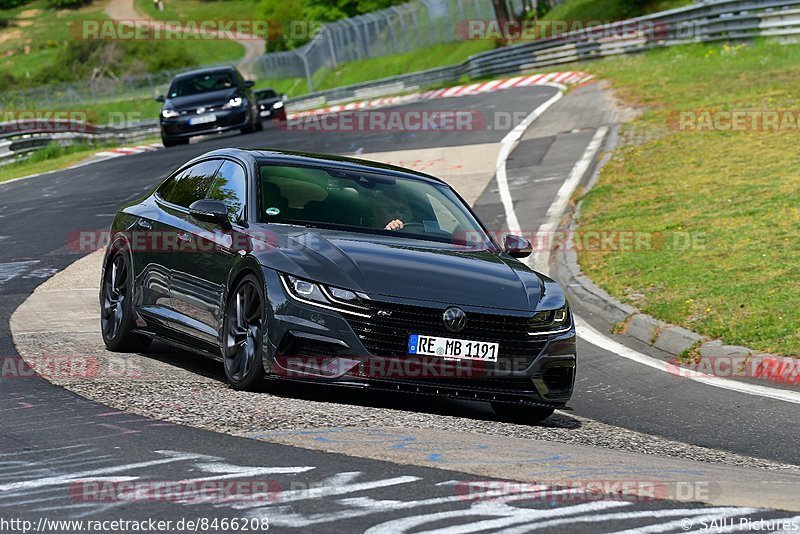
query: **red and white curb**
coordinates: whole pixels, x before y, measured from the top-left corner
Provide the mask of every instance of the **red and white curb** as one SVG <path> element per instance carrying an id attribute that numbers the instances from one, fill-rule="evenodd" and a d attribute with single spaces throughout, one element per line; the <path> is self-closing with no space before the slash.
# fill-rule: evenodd
<path id="1" fill-rule="evenodd" d="M 369 109 L 418 101 L 452 97 L 469 96 L 497 90 L 548 84 L 577 85 L 590 80 L 594 76 L 578 71 L 569 71 L 519 76 L 514 78 L 494 80 L 466 85 L 462 85 L 399 96 L 388 97 L 372 100 L 368 100 L 287 114 L 289 119 L 354 110 Z"/>
<path id="2" fill-rule="evenodd" d="M 339 105 L 288 114 L 289 119 L 354 110 L 370 109 L 425 100 L 476 95 L 493 91 L 540 85 L 557 84 L 568 86 L 581 84 L 590 80 L 594 76 L 578 71 L 567 71 L 542 74 L 525 75 L 517 77 L 456 86 L 399 96 L 395 96 L 349 103 L 345 105 Z M 159 150 L 163 148 L 163 143 L 154 143 L 147 145 L 114 148 L 94 154 L 95 161 Z"/>
<path id="3" fill-rule="evenodd" d="M 108 159 L 111 158 L 155 151 L 163 148 L 163 143 L 153 143 L 146 145 L 140 145 L 129 147 L 119 147 L 96 153 L 94 156 Z"/>

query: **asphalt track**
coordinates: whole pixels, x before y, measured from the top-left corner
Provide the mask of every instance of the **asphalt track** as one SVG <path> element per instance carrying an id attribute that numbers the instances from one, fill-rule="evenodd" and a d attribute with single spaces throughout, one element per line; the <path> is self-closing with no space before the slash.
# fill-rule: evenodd
<path id="1" fill-rule="evenodd" d="M 112 411 L 38 379 L 0 380 L 0 397 L 6 401 L 0 411 L 0 484 L 2 517 L 102 518 L 251 517 L 266 514 L 276 526 L 314 527 L 318 531 L 362 530 L 383 523 L 382 531 L 453 526 L 493 518 L 488 530 L 536 521 L 555 530 L 594 532 L 604 519 L 603 530 L 614 531 L 645 525 L 664 524 L 691 513 L 687 511 L 657 513 L 653 510 L 679 510 L 668 503 L 559 504 L 534 501 L 474 504 L 458 496 L 451 481 L 465 479 L 464 475 L 442 470 L 398 465 L 270 444 L 197 430 Z M 0 356 L 16 357 L 8 328 L 8 317 L 39 283 L 79 258 L 66 247 L 67 236 L 76 231 L 107 227 L 118 204 L 143 194 L 182 161 L 222 146 L 257 146 L 335 153 L 355 153 L 498 142 L 509 128 L 470 132 L 368 133 L 285 132 L 272 129 L 242 137 L 221 136 L 183 147 L 115 159 L 1 186 L 0 193 Z M 576 414 L 659 436 L 756 457 L 800 465 L 800 453 L 793 447 L 800 418 L 791 404 L 721 390 L 658 372 L 582 342 L 576 396 L 571 404 Z M 561 101 L 534 124 L 510 158 L 507 172 L 522 228 L 537 229 L 562 182 L 606 117 L 595 102 Z M 119 476 L 182 481 L 221 473 L 274 479 L 281 501 L 232 506 L 166 502 L 108 503 L 82 502 L 66 489 L 78 478 Z M 417 103 L 397 109 L 498 111 L 523 116 L 553 95 L 555 88 L 535 87 L 475 96 Z M 480 214 L 497 229 L 503 226 L 496 184 L 492 182 L 475 205 Z M 654 349 L 620 339 L 643 353 L 657 355 Z M 583 315 L 600 330 L 609 331 L 602 319 Z M 319 493 L 290 493 L 313 485 Z"/>

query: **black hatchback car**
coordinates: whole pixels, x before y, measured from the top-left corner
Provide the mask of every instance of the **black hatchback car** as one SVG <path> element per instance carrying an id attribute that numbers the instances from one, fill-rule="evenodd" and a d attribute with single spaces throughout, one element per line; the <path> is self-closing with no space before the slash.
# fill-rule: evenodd
<path id="1" fill-rule="evenodd" d="M 256 101 L 252 93 L 253 82 L 245 80 L 235 67 L 227 66 L 196 70 L 180 74 L 172 80 L 166 96 L 159 96 L 156 100 L 163 103 L 159 116 L 162 141 L 165 147 L 188 143 L 192 136 L 216 133 L 237 129 L 244 133 L 260 130 L 262 126 Z"/>
<path id="2" fill-rule="evenodd" d="M 570 400 L 576 367 L 576 336 L 572 315 L 562 289 L 552 280 L 517 260 L 532 253 L 528 240 L 507 234 L 500 245 L 456 192 L 438 178 L 401 168 L 340 157 L 261 150 L 224 149 L 208 153 L 181 166 L 150 194 L 123 207 L 116 216 L 104 262 L 100 295 L 102 337 L 110 350 L 142 352 L 154 338 L 222 361 L 228 383 L 239 389 L 256 387 L 265 377 L 490 402 L 499 415 L 517 420 L 540 421 Z"/>

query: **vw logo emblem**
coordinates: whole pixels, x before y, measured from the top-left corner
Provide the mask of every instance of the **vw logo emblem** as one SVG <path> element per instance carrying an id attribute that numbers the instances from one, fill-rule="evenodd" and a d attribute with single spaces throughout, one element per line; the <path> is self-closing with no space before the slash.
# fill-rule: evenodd
<path id="1" fill-rule="evenodd" d="M 464 329 L 467 320 L 465 312 L 459 308 L 455 307 L 446 309 L 443 315 L 443 325 L 449 330 L 453 332 L 458 332 Z"/>
<path id="2" fill-rule="evenodd" d="M 206 108 L 202 106 L 200 107 L 198 107 L 196 111 L 197 114 L 201 114 L 205 112 L 206 110 Z"/>

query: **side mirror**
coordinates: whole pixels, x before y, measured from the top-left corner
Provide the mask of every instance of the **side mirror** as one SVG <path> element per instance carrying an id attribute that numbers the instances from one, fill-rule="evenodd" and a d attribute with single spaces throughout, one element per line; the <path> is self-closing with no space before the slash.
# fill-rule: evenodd
<path id="1" fill-rule="evenodd" d="M 199 200 L 192 203 L 189 207 L 189 211 L 190 215 L 199 220 L 219 224 L 224 227 L 230 226 L 230 222 L 228 216 L 228 208 L 224 202 L 215 200 Z"/>
<path id="2" fill-rule="evenodd" d="M 244 83 L 244 87 L 246 88 L 250 88 L 254 87 L 255 83 L 254 81 L 250 80 L 246 80 Z"/>
<path id="3" fill-rule="evenodd" d="M 532 252 L 532 246 L 528 239 L 523 237 L 511 234 L 507 234 L 504 238 L 503 247 L 505 252 L 511 256 L 517 258 L 521 258 L 528 257 Z"/>
<path id="4" fill-rule="evenodd" d="M 164 101 L 165 103 L 165 96 L 163 95 L 158 95 L 155 99 L 155 101 L 163 103 Z"/>

